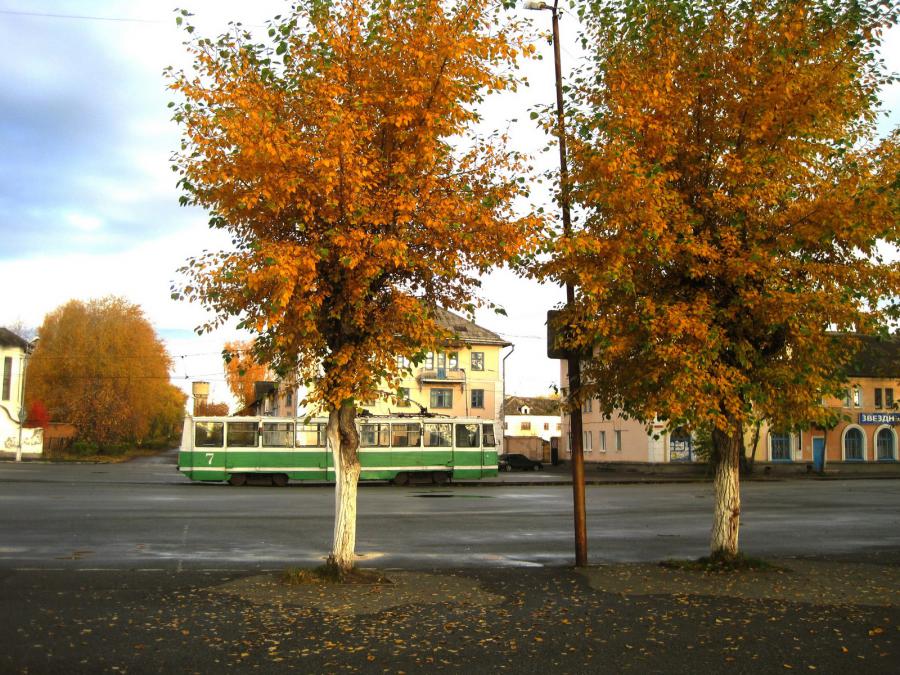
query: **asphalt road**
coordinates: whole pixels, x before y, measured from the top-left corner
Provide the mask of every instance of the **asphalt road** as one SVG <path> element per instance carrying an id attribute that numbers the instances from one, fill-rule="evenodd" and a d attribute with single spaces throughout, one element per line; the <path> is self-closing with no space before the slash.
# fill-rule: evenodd
<path id="1" fill-rule="evenodd" d="M 181 571 L 276 569 L 319 562 L 330 549 L 334 495 L 331 487 L 300 485 L 281 488 L 190 483 L 164 458 L 118 465 L 0 464 L 0 570 L 106 570 L 113 569 Z M 367 566 L 402 569 L 566 565 L 573 561 L 571 487 L 552 485 L 475 485 L 442 488 L 365 485 L 360 488 L 357 548 Z M 900 550 L 900 480 L 842 480 L 748 483 L 743 486 L 742 550 L 756 556 L 853 556 Z M 706 551 L 713 504 L 709 483 L 588 486 L 587 493 L 590 563 L 642 561 L 702 556 Z"/>

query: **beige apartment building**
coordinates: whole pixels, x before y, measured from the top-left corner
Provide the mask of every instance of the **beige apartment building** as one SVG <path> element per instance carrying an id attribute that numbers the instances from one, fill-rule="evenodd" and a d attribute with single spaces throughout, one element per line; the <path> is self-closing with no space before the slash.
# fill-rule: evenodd
<path id="1" fill-rule="evenodd" d="M 414 365 L 403 357 L 398 357 L 398 364 L 409 369 L 399 386 L 397 399 L 383 398 L 362 403 L 363 414 L 382 415 L 425 412 L 450 416 L 464 416 L 495 420 L 499 431 L 502 420 L 503 382 L 503 350 L 512 344 L 500 336 L 466 319 L 446 310 L 437 308 L 437 320 L 441 328 L 451 331 L 454 337 L 438 351 L 428 353 L 422 363 Z M 295 416 L 305 393 L 302 389 L 275 382 L 258 384 L 257 390 L 258 400 L 246 409 L 248 413 L 281 416 Z"/>

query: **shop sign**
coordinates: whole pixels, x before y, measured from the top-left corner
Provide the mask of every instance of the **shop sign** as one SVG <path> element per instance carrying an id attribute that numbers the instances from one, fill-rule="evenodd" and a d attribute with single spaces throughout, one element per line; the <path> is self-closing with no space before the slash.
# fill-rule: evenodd
<path id="1" fill-rule="evenodd" d="M 879 425 L 882 424 L 891 424 L 891 425 L 900 423 L 900 413 L 859 413 L 859 424 Z"/>

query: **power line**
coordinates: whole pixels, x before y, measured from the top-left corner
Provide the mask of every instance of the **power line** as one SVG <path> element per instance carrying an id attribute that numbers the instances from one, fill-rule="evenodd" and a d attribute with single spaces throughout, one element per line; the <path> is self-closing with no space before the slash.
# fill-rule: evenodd
<path id="1" fill-rule="evenodd" d="M 155 24 L 164 24 L 171 22 L 168 20 L 139 18 L 123 17 L 115 17 L 91 15 L 84 15 L 53 13 L 30 12 L 26 11 L 10 10 L 0 10 L 0 14 L 16 16 L 23 16 L 58 19 L 81 20 L 138 23 Z"/>

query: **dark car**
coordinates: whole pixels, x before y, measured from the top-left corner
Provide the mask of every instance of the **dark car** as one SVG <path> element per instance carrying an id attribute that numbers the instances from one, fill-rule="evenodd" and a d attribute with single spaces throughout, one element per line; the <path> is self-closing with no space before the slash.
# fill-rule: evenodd
<path id="1" fill-rule="evenodd" d="M 543 464 L 539 461 L 533 460 L 522 454 L 503 454 L 498 457 L 498 469 L 501 471 L 512 471 L 513 469 L 530 470 L 543 470 Z"/>

